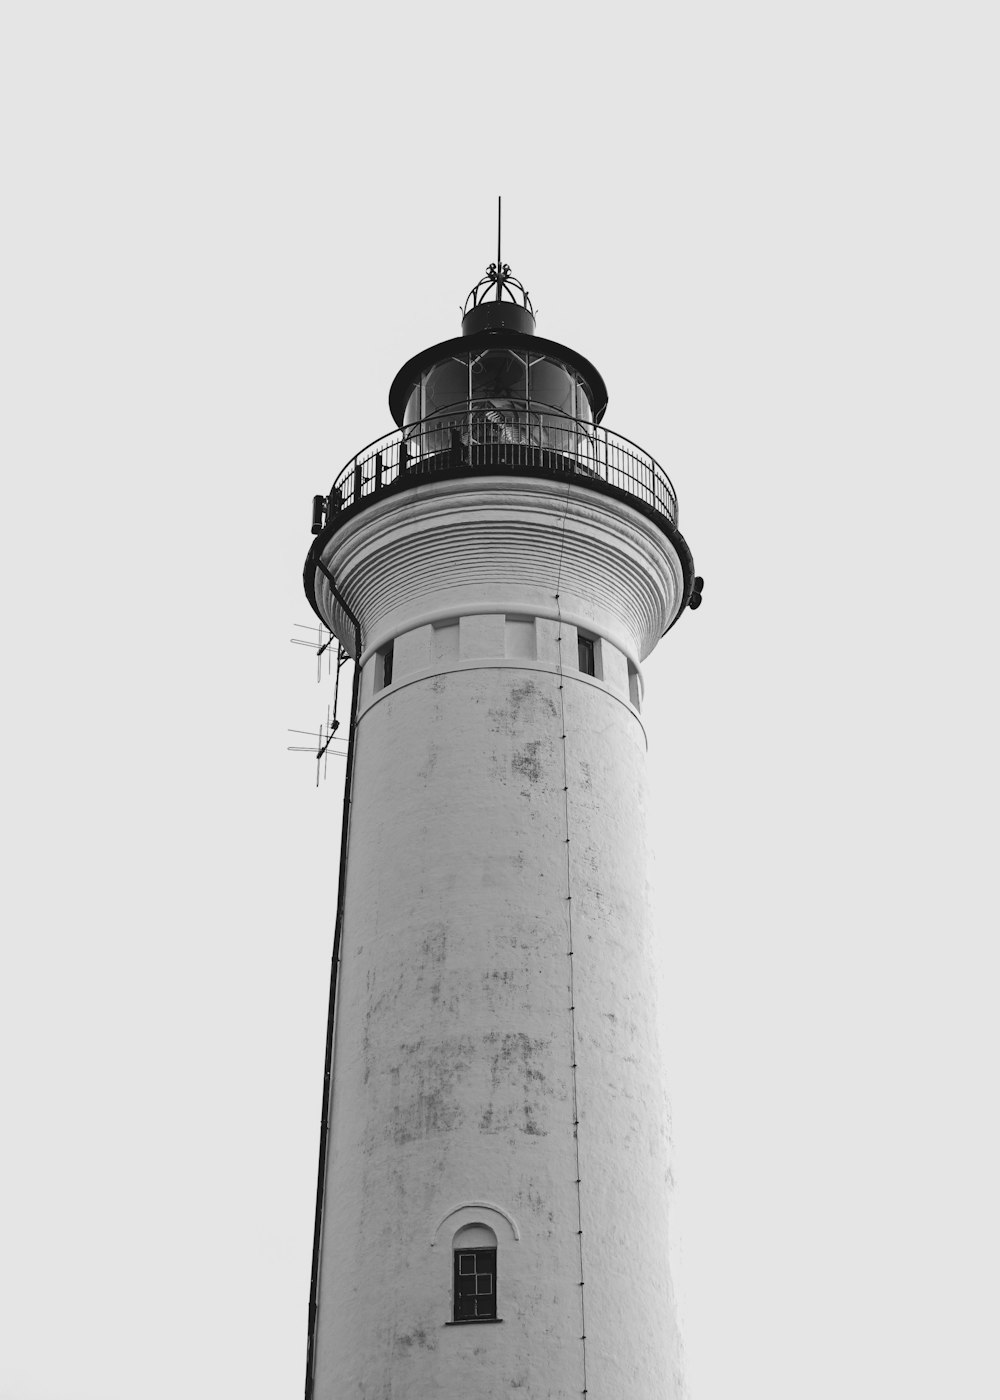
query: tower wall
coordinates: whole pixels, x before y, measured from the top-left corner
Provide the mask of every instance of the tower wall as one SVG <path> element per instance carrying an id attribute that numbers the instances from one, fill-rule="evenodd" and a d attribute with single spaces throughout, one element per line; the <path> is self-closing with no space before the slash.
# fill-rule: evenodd
<path id="1" fill-rule="evenodd" d="M 645 737 L 638 709 L 639 665 L 680 605 L 680 566 L 668 541 L 640 514 L 579 487 L 547 480 L 473 479 L 428 484 L 363 510 L 332 537 L 326 561 L 363 628 L 362 675 L 336 1022 L 315 1361 L 317 1400 L 484 1400 L 509 1391 L 533 1400 L 587 1394 L 612 1400 L 657 1400 L 679 1394 L 672 1298 L 667 1267 L 667 1117 L 657 1050 L 644 810 Z M 475 1222 L 496 1235 L 498 1323 L 452 1323 L 452 1245 L 457 1229 Z M 578 629 L 594 643 L 594 677 L 579 671 Z M 387 643 L 392 642 L 391 683 L 384 684 Z"/>

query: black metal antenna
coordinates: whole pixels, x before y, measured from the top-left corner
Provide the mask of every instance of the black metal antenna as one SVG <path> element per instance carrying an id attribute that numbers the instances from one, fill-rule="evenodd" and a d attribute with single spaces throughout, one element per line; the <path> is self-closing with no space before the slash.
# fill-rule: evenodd
<path id="1" fill-rule="evenodd" d="M 506 299 L 516 305 L 522 306 L 532 317 L 532 327 L 534 314 L 529 295 L 519 280 L 512 276 L 509 265 L 502 262 L 502 197 L 498 195 L 497 218 L 497 261 L 488 266 L 486 272 L 469 294 L 466 300 L 463 316 L 467 316 L 472 311 L 486 303 L 492 290 L 495 301 L 500 302 Z"/>
<path id="2" fill-rule="evenodd" d="M 322 656 L 328 652 L 334 641 L 334 634 L 323 626 L 315 627 L 306 624 L 294 623 L 295 627 L 317 634 L 315 640 L 296 638 L 290 639 L 293 644 L 308 646 L 316 650 L 317 662 L 317 681 L 322 682 Z M 327 656 L 327 674 L 332 674 L 332 654 Z"/>
<path id="3" fill-rule="evenodd" d="M 287 745 L 289 751 L 313 753 L 317 763 L 316 783 L 327 776 L 329 754 L 344 758 L 345 752 L 338 746 L 346 741 L 336 736 L 341 723 L 338 717 L 339 690 L 341 669 L 349 658 L 348 654 L 330 629 L 322 625 L 317 627 L 296 623 L 294 627 L 316 635 L 308 638 L 291 638 L 292 643 L 311 647 L 317 655 L 317 680 L 322 681 L 323 655 L 327 657 L 327 676 L 333 672 L 334 660 L 336 667 L 332 710 L 328 703 L 326 721 L 314 732 L 289 728 L 289 733 L 309 737 L 315 742 L 307 746 Z"/>

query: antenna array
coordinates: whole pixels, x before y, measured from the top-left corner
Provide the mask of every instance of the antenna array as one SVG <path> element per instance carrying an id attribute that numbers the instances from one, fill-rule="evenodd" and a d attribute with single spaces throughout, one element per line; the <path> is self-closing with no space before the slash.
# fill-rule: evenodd
<path id="1" fill-rule="evenodd" d="M 315 652 L 317 665 L 317 684 L 324 681 L 324 658 L 326 679 L 333 677 L 334 686 L 332 704 L 328 704 L 326 718 L 315 731 L 289 728 L 288 733 L 310 737 L 314 741 L 308 745 L 287 745 L 288 751 L 312 753 L 316 760 L 316 784 L 318 788 L 321 776 L 326 779 L 329 756 L 346 757 L 346 739 L 337 737 L 341 724 L 338 714 L 341 669 L 350 658 L 346 650 L 331 631 L 323 625 L 293 624 L 309 636 L 292 636 L 291 644 L 308 647 Z"/>

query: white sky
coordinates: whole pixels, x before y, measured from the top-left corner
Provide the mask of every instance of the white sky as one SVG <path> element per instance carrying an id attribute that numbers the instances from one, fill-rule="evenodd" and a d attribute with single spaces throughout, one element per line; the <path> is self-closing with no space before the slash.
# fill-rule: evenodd
<path id="1" fill-rule="evenodd" d="M 391 427 L 385 394 L 404 359 L 459 330 L 458 305 L 494 254 L 495 195 L 505 196 L 505 257 L 534 294 L 540 332 L 592 357 L 611 390 L 607 424 L 648 448 L 671 472 L 706 595 L 647 665 L 666 1059 L 675 1132 L 674 1269 L 692 1400 L 996 1399 L 999 1223 L 996 1067 L 994 545 L 998 507 L 995 408 L 998 328 L 995 65 L 984 5 L 570 5 L 13 4 L 0 32 L 3 456 L 6 869 L 0 1004 L 0 1400 L 267 1400 L 301 1393 L 339 814 L 338 781 L 314 790 L 310 760 L 284 746 L 325 712 L 307 654 L 286 640 L 309 613 L 300 589 L 311 497 L 358 448 Z"/>

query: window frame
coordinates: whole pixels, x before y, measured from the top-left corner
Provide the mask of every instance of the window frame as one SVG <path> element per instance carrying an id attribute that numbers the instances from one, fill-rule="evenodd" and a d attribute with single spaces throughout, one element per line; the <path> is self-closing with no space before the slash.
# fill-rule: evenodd
<path id="1" fill-rule="evenodd" d="M 502 1321 L 498 1316 L 497 1281 L 497 1246 L 488 1247 L 458 1248 L 453 1250 L 453 1324 L 488 1323 Z M 474 1279 L 472 1291 L 462 1289 L 461 1280 Z M 489 1291 L 480 1291 L 480 1281 L 489 1279 Z M 471 1302 L 473 1311 L 471 1315 L 460 1316 L 460 1312 L 465 1311 Z M 461 1266 L 471 1257 L 473 1261 L 472 1270 Z M 491 1310 L 479 1312 L 480 1305 Z"/>

